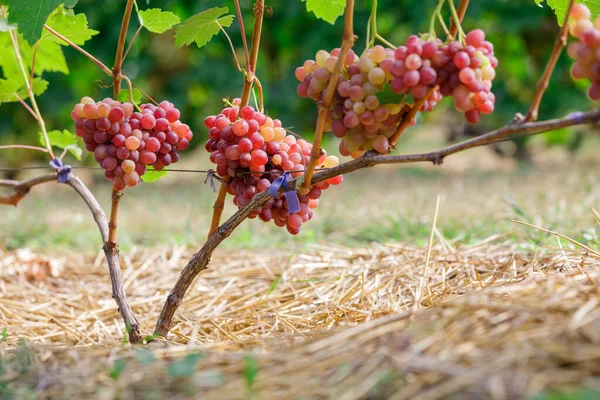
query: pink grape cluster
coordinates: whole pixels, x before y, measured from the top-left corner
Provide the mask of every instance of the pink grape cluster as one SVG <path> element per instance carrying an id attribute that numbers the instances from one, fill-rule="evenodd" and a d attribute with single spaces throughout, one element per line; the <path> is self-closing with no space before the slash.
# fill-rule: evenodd
<path id="1" fill-rule="evenodd" d="M 493 51 L 493 45 L 485 39 L 485 33 L 481 30 L 474 30 L 467 35 L 463 43 L 459 41 L 444 43 L 438 39 L 425 40 L 415 35 L 410 36 L 405 44 L 394 50 L 377 45 L 367 50 L 359 57 L 351 51 L 346 56 L 333 100 L 332 110 L 329 114 L 325 129 L 341 139 L 339 153 L 357 158 L 363 155 L 365 151 L 374 150 L 380 153 L 387 153 L 390 147 L 389 138 L 394 134 L 404 115 L 411 108 L 403 106 L 406 96 L 410 95 L 414 104 L 418 102 L 423 103 L 419 111 L 432 111 L 437 103 L 445 96 L 453 96 L 457 110 L 464 112 L 468 122 L 477 123 L 483 114 L 491 113 L 494 108 L 495 97 L 491 90 L 491 82 L 495 77 L 495 69 L 498 63 Z M 330 53 L 321 49 L 316 55 L 315 60 L 308 60 L 294 72 L 300 82 L 296 90 L 300 96 L 319 101 L 325 98 L 327 88 L 339 56 L 339 49 L 335 49 Z M 397 96 L 390 99 L 386 94 L 387 88 Z M 411 119 L 409 126 L 416 124 L 416 118 Z"/>
<path id="2" fill-rule="evenodd" d="M 336 136 L 342 138 L 339 149 L 342 155 L 358 158 L 366 151 L 374 149 L 382 154 L 389 150 L 388 138 L 392 136 L 400 119 L 401 104 L 384 102 L 378 95 L 392 79 L 391 70 L 394 54 L 393 50 L 377 45 L 368 50 L 360 57 L 350 51 L 346 56 L 343 70 L 336 89 L 332 110 L 329 115 L 325 131 L 331 131 Z M 318 51 L 314 60 L 307 60 L 304 65 L 296 69 L 295 74 L 300 83 L 296 91 L 302 97 L 309 97 L 318 101 L 322 99 L 324 95 L 339 54 L 340 49 L 335 49 L 330 53 L 324 50 Z"/>
<path id="3" fill-rule="evenodd" d="M 231 107 L 226 107 L 218 115 L 207 117 L 204 122 L 209 131 L 209 138 L 204 148 L 210 153 L 210 159 L 217 167 L 217 173 L 222 177 L 229 177 L 228 193 L 234 196 L 233 203 L 241 208 L 258 193 L 268 189 L 274 180 L 289 171 L 293 177 L 302 176 L 310 158 L 312 144 L 288 134 L 279 120 L 273 119 L 249 106 L 239 109 L 239 99 L 236 99 Z M 315 184 L 307 195 L 299 195 L 300 212 L 290 213 L 284 194 L 271 199 L 261 208 L 253 212 L 249 217 L 253 218 L 257 217 L 266 222 L 273 220 L 278 227 L 286 227 L 291 234 L 298 234 L 302 225 L 312 218 L 313 211 L 318 205 L 321 193 L 331 185 L 339 185 L 344 178 L 340 175 Z M 339 164 L 339 159 L 334 156 L 328 156 L 324 153 L 318 161 L 318 168 L 333 168 Z"/>
<path id="4" fill-rule="evenodd" d="M 108 98 L 96 103 L 91 97 L 83 97 L 80 103 L 76 104 L 71 114 L 72 118 L 75 122 L 77 135 L 83 138 L 87 150 L 94 153 L 95 159 L 105 171 L 105 177 L 113 181 L 113 187 L 117 190 L 122 190 L 126 187 L 136 186 L 150 164 L 156 170 L 161 170 L 165 167 L 179 160 L 178 151 L 186 149 L 194 136 L 189 126 L 179 121 L 180 113 L 171 102 L 164 101 L 157 106 L 150 104 L 140 105 L 141 112 L 135 112 L 132 103 L 124 103 Z"/>
<path id="5" fill-rule="evenodd" d="M 426 41 L 416 35 L 411 35 L 407 40 L 405 44 L 397 48 L 394 53 L 394 60 L 391 68 L 391 72 L 394 77 L 391 83 L 391 87 L 394 92 L 400 94 L 411 94 L 415 102 L 427 96 L 420 111 L 432 111 L 436 105 L 443 97 L 438 89 L 429 94 L 430 90 L 436 87 L 438 79 L 438 73 L 433 63 L 434 57 L 439 56 L 439 50 L 442 45 L 441 40 L 437 39 Z"/>
<path id="6" fill-rule="evenodd" d="M 432 57 L 432 65 L 437 71 L 440 93 L 444 96 L 452 96 L 456 109 L 464 113 L 468 122 L 474 124 L 480 121 L 482 114 L 490 114 L 494 111 L 495 96 L 491 90 L 493 81 L 496 75 L 495 69 L 498 65 L 498 61 L 494 54 L 494 48 L 492 43 L 485 40 L 485 34 L 483 30 L 477 29 L 468 33 L 465 38 L 465 45 L 459 41 L 453 41 L 439 47 L 439 51 Z"/>
<path id="7" fill-rule="evenodd" d="M 600 17 L 597 17 L 592 24 L 591 13 L 588 7 L 583 4 L 575 4 L 571 11 L 570 34 L 579 40 L 568 45 L 567 54 L 575 61 L 571 70 L 572 76 L 576 79 L 590 79 L 591 85 L 588 90 L 588 94 L 589 98 L 596 101 L 600 100 Z"/>

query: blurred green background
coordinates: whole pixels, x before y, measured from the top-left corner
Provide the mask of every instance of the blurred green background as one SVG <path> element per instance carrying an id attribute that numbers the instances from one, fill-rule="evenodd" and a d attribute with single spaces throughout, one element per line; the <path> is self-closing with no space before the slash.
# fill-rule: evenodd
<path id="1" fill-rule="evenodd" d="M 201 146 L 207 133 L 202 123 L 205 116 L 217 113 L 221 108 L 221 98 L 240 96 L 243 76 L 236 72 L 226 39 L 222 33 L 201 50 L 194 46 L 179 48 L 174 46 L 173 30 L 159 36 L 143 30 L 134 44 L 124 66 L 124 72 L 156 100 L 169 99 L 181 109 L 183 117 L 196 132 L 193 146 Z M 497 94 L 497 109 L 493 115 L 485 117 L 477 131 L 505 123 L 517 112 L 525 112 L 535 90 L 535 85 L 553 45 L 558 28 L 554 14 L 548 7 L 540 8 L 531 0 L 478 0 L 471 2 L 464 24 L 465 30 L 482 27 L 495 45 L 500 64 L 493 91 Z M 316 108 L 313 101 L 298 98 L 295 91 L 294 69 L 322 48 L 329 49 L 339 46 L 342 28 L 342 19 L 331 25 L 306 12 L 305 3 L 300 0 L 274 0 L 266 2 L 273 12 L 265 20 L 258 72 L 265 89 L 267 111 L 309 138 L 316 119 Z M 91 96 L 97 99 L 112 95 L 109 78 L 78 52 L 66 46 L 65 51 L 71 74 L 47 73 L 43 76 L 50 81 L 50 88 L 38 100 L 49 129 L 74 129 L 69 114 L 72 107 L 82 96 Z M 428 31 L 429 16 L 437 0 L 379 0 L 378 31 L 394 44 L 401 44 L 409 34 Z M 83 46 L 107 65 L 112 65 L 123 9 L 125 2 L 113 0 L 104 1 L 80 0 L 75 8 L 75 13 L 86 13 L 90 27 L 101 32 Z M 548 118 L 591 107 L 585 95 L 586 84 L 572 81 L 568 71 L 570 63 L 564 53 L 560 60 L 541 108 L 540 118 Z M 0 144 L 33 144 L 37 142 L 37 124 L 19 103 L 10 103 L 0 106 Z M 139 2 L 141 8 L 158 7 L 175 13 L 183 20 L 210 7 L 227 5 L 234 14 L 234 1 L 212 0 L 198 1 L 152 0 L 148 6 L 144 0 Z M 359 37 L 355 50 L 360 53 L 364 48 L 366 24 L 372 2 L 357 0 L 354 30 Z M 0 166 L 21 166 L 42 158 L 40 154 L 24 151 L 5 151 L 0 154 Z M 546 135 L 548 143 L 568 146 L 574 149 L 581 144 L 581 137 L 559 131 Z M 252 0 L 241 0 L 247 33 L 252 27 Z M 241 42 L 238 24 L 236 20 L 228 30 L 242 61 Z M 454 115 L 449 102 L 445 101 L 430 118 Z M 129 32 L 130 39 L 139 25 L 134 16 Z M 462 127 L 462 119 L 453 117 L 451 126 Z M 93 164 L 93 157 L 86 154 L 83 163 Z"/>

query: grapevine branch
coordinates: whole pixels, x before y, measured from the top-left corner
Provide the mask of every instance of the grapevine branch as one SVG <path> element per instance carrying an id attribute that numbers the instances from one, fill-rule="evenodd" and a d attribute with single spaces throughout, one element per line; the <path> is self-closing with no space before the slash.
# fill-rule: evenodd
<path id="1" fill-rule="evenodd" d="M 140 342 L 139 325 L 128 303 L 126 295 L 122 281 L 118 255 L 105 245 L 104 250 L 108 263 L 112 286 L 112 295 L 117 304 L 122 318 L 128 328 L 131 343 Z M 87 187 L 79 178 L 72 174 L 67 182 L 83 199 L 90 210 L 97 225 L 104 243 L 108 242 L 109 229 L 107 219 L 105 214 L 98 202 L 91 192 Z M 14 194 L 7 196 L 0 196 L 0 204 L 17 206 L 22 199 L 30 192 L 33 187 L 44 183 L 57 181 L 57 174 L 53 173 L 33 178 L 25 181 L 5 180 L 0 180 L 0 187 L 5 187 L 12 188 Z"/>
<path id="2" fill-rule="evenodd" d="M 569 28 L 568 24 L 571 11 L 572 8 L 575 3 L 575 0 L 570 0 L 563 25 L 559 32 L 552 52 L 541 77 L 537 85 L 537 89 L 531 104 L 527 115 L 524 120 L 528 122 L 537 120 L 538 116 L 539 107 L 546 90 L 548 87 L 549 81 L 555 68 L 561 53 L 567 42 L 567 37 Z"/>
<path id="3" fill-rule="evenodd" d="M 255 19 L 253 30 L 252 44 L 250 56 L 246 59 L 247 63 L 247 76 L 245 76 L 240 106 L 240 109 L 248 104 L 255 74 L 262 29 L 262 25 L 264 14 L 264 0 L 257 0 L 254 7 Z M 227 193 L 227 184 L 230 178 L 225 178 L 221 185 L 217 198 L 213 206 L 213 212 L 211 221 L 211 225 L 208 236 L 210 237 L 219 227 L 222 215 L 224 209 L 224 205 Z M 241 13 L 238 1 L 236 0 L 236 8 L 238 11 L 238 19 L 240 24 L 240 28 L 247 58 L 247 46 L 245 38 L 245 33 Z"/>
<path id="4" fill-rule="evenodd" d="M 463 20 L 467 10 L 469 4 L 469 0 L 461 0 L 457 9 L 457 14 L 459 22 L 462 23 Z M 452 38 L 454 38 L 458 32 L 460 26 L 455 23 L 454 19 L 451 18 L 450 32 L 449 33 Z M 453 1 L 455 0 L 451 0 L 449 1 Z"/>
<path id="5" fill-rule="evenodd" d="M 596 123 L 600 121 L 600 110 L 583 113 L 574 113 L 561 118 L 537 122 L 521 122 L 520 118 L 516 118 L 508 124 L 500 128 L 477 137 L 430 152 L 404 155 L 380 155 L 372 151 L 357 159 L 345 163 L 333 168 L 318 171 L 313 177 L 312 182 L 316 183 L 342 174 L 346 174 L 361 169 L 381 164 L 402 164 L 422 162 L 430 162 L 436 165 L 440 165 L 446 157 L 469 149 L 486 145 L 523 133 L 537 134 L 557 129 L 580 125 Z M 185 294 L 197 275 L 202 271 L 206 269 L 213 252 L 251 213 L 264 205 L 270 199 L 269 195 L 266 191 L 260 193 L 255 196 L 217 229 L 197 253 L 190 259 L 167 298 L 160 315 L 155 330 L 155 335 L 166 337 L 171 326 L 173 317 Z M 297 190 L 301 188 L 302 177 L 289 182 L 288 188 L 282 188 L 280 192 L 293 188 Z"/>
<path id="6" fill-rule="evenodd" d="M 342 43 L 339 55 L 326 90 L 326 94 L 319 106 L 318 116 L 311 155 L 304 177 L 304 183 L 302 187 L 302 192 L 307 192 L 310 188 L 312 181 L 312 177 L 317 163 L 322 153 L 321 146 L 323 133 L 328 113 L 330 109 L 339 80 L 342 69 L 344 65 L 347 53 L 353 46 L 356 39 L 353 30 L 353 22 L 354 0 L 346 0 L 346 5 L 344 13 L 344 30 Z"/>

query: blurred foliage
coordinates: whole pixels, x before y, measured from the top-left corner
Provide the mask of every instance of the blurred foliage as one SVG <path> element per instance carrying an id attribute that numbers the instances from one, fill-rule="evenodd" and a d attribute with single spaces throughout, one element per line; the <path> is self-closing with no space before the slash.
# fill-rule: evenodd
<path id="1" fill-rule="evenodd" d="M 194 45 L 179 48 L 174 45 L 174 29 L 160 35 L 142 30 L 131 48 L 124 66 L 125 73 L 156 100 L 169 99 L 181 109 L 183 117 L 195 131 L 194 146 L 202 145 L 206 132 L 202 123 L 204 117 L 220 111 L 222 98 L 240 96 L 243 77 L 236 71 L 226 38 L 220 34 L 200 50 Z M 535 90 L 537 81 L 553 46 L 558 29 L 555 16 L 549 7 L 538 7 L 533 0 L 472 0 L 464 24 L 465 30 L 482 27 L 495 45 L 500 64 L 494 87 L 497 99 L 495 113 L 484 118 L 481 124 L 485 129 L 506 123 L 518 112 L 525 113 Z M 294 69 L 321 48 L 330 49 L 340 45 L 342 30 L 342 17 L 333 26 L 306 12 L 306 4 L 300 0 L 272 0 L 267 2 L 270 11 L 265 19 L 257 72 L 264 86 L 267 111 L 309 138 L 316 122 L 316 109 L 312 101 L 301 99 L 296 95 Z M 73 129 L 69 114 L 74 103 L 86 95 L 99 99 L 112 95 L 111 82 L 95 65 L 72 48 L 64 48 L 70 74 L 46 73 L 43 77 L 50 82 L 50 87 L 38 100 L 49 130 Z M 402 43 L 409 34 L 428 31 L 429 16 L 437 0 L 379 0 L 378 32 L 393 43 Z M 112 65 L 125 1 L 95 2 L 91 0 L 79 0 L 74 12 L 87 14 L 90 28 L 101 31 L 83 46 L 107 65 Z M 570 111 L 588 109 L 590 105 L 585 94 L 586 83 L 572 81 L 569 72 L 570 62 L 563 53 L 539 112 L 542 119 L 560 116 Z M 18 102 L 0 106 L 0 143 L 36 144 L 38 130 L 34 120 Z M 156 7 L 173 12 L 183 20 L 210 7 L 225 6 L 234 12 L 233 0 L 182 1 L 178 0 L 152 0 L 148 6 L 145 1 L 138 2 L 141 9 Z M 355 31 L 359 38 L 355 49 L 359 54 L 364 48 L 364 38 L 371 2 L 358 0 L 356 4 Z M 3 151 L 0 157 L 3 165 L 14 165 L 26 163 L 42 155 L 24 151 Z M 564 130 L 547 134 L 549 144 L 577 145 Z M 243 63 L 243 53 L 238 22 L 234 22 L 227 30 Z M 241 0 L 246 30 L 250 35 L 253 19 L 252 0 Z M 452 111 L 448 101 L 429 118 L 435 118 Z M 139 24 L 133 16 L 128 38 L 132 38 Z M 90 163 L 94 157 L 86 154 L 84 161 Z"/>

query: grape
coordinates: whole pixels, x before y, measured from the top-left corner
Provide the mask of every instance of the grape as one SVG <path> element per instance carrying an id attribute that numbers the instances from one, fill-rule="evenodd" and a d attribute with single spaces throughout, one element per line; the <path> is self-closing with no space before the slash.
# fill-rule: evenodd
<path id="1" fill-rule="evenodd" d="M 588 79 L 591 84 L 588 90 L 588 97 L 596 101 L 600 100 L 600 87 L 597 82 L 600 82 L 600 49 L 600 19 L 596 19 L 596 23 L 592 24 L 590 20 L 591 16 L 591 12 L 586 5 L 580 3 L 573 6 L 570 16 L 572 20 L 570 26 L 570 33 L 578 40 L 568 45 L 567 54 L 575 61 L 571 68 L 571 74 L 574 79 Z"/>
<path id="2" fill-rule="evenodd" d="M 75 122 L 77 135 L 83 138 L 87 150 L 94 152 L 94 158 L 106 170 L 105 177 L 113 181 L 113 187 L 119 191 L 128 186 L 135 186 L 140 182 L 140 178 L 146 171 L 146 165 L 154 165 L 158 170 L 180 159 L 177 150 L 182 150 L 188 147 L 193 135 L 188 125 L 181 123 L 178 119 L 180 114 L 171 103 L 164 101 L 157 107 L 151 104 L 140 104 L 140 112 L 135 112 L 132 103 L 121 103 L 109 98 L 97 103 L 89 97 L 84 97 L 73 109 L 71 116 Z"/>

